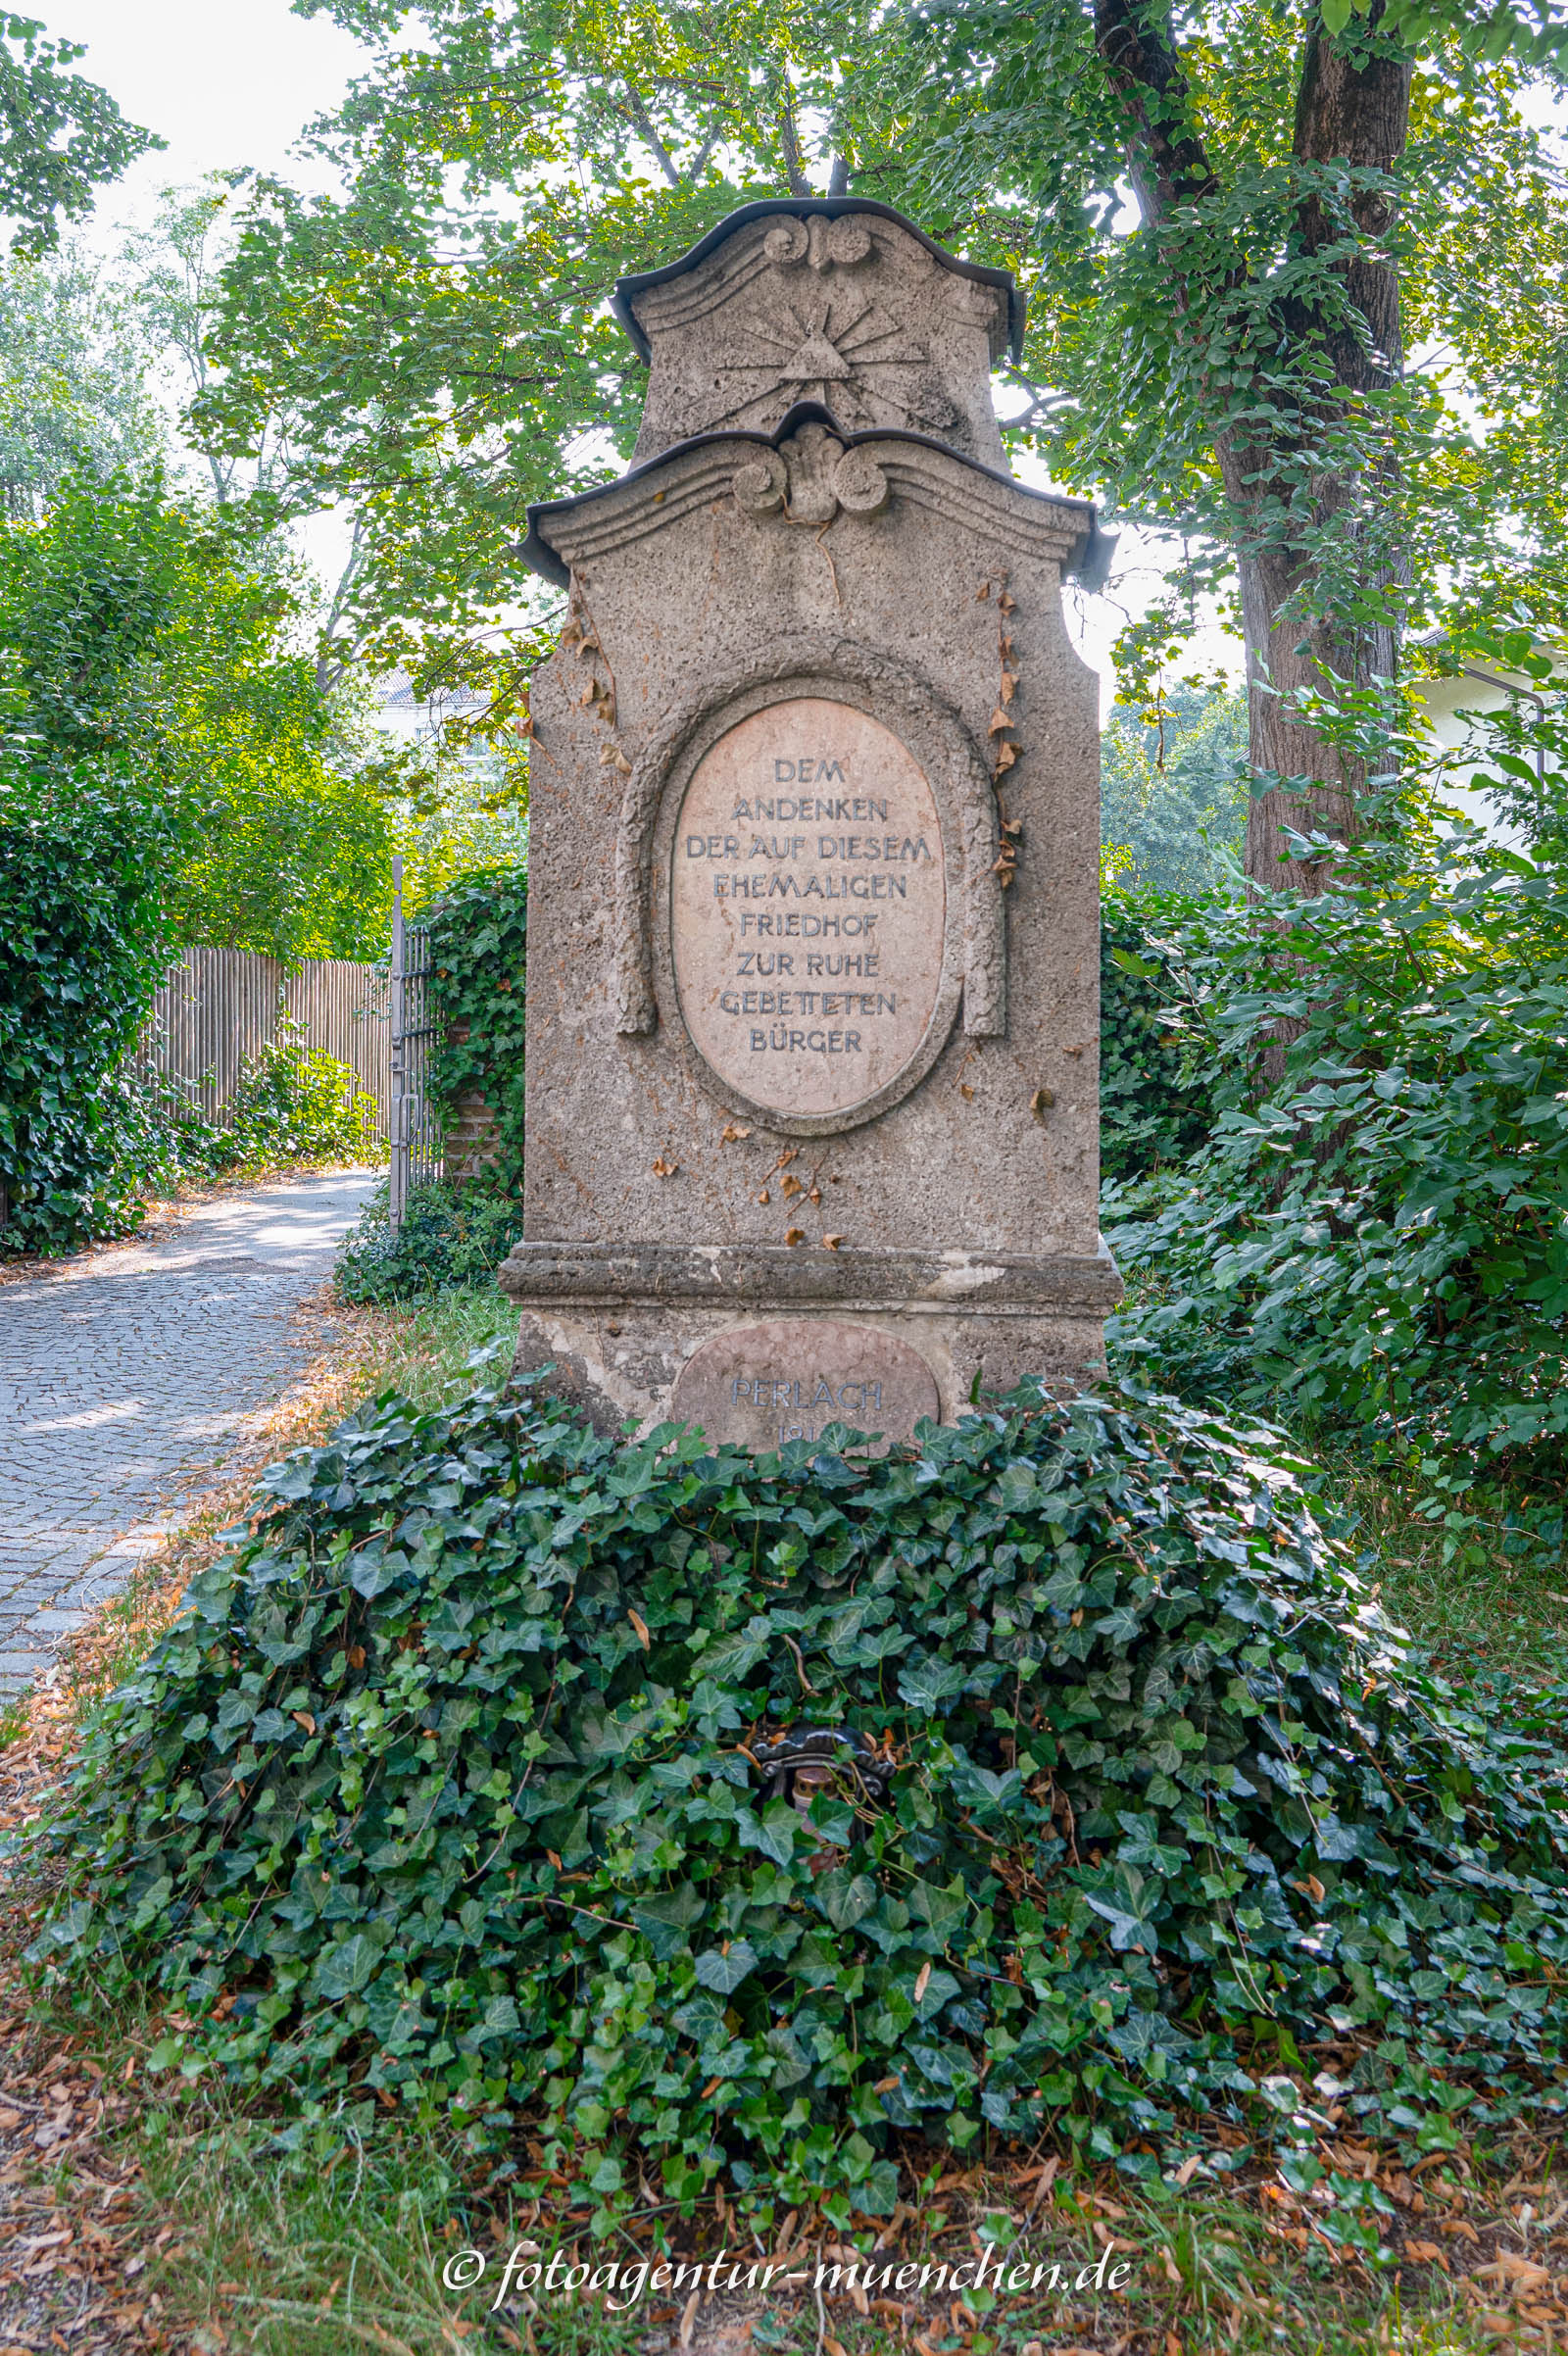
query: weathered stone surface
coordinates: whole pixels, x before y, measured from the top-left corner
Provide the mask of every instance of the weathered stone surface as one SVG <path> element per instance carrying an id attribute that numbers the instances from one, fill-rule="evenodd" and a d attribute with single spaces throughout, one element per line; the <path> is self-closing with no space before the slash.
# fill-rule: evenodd
<path id="1" fill-rule="evenodd" d="M 793 1440 L 816 1441 L 835 1422 L 893 1442 L 909 1437 L 921 1418 L 940 1419 L 939 1390 L 926 1360 L 907 1343 L 878 1327 L 836 1320 L 788 1318 L 733 1327 L 702 1344 L 683 1367 L 673 1389 L 670 1415 L 702 1426 L 708 1437 L 771 1450 Z"/>
<path id="2" fill-rule="evenodd" d="M 627 306 L 654 348 L 649 427 L 661 455 L 605 489 L 533 511 L 529 552 L 568 592 L 568 621 L 533 691 L 525 1231 L 502 1276 L 528 1310 L 519 1361 L 556 1354 L 599 1413 L 658 1420 L 693 1349 L 769 1307 L 834 1309 L 897 1336 L 924 1357 L 949 1419 L 982 1387 L 1100 1363 L 1102 1318 L 1120 1289 L 1098 1234 L 1098 693 L 1064 629 L 1060 582 L 1093 553 L 1093 511 L 1023 487 L 973 458 L 1006 290 L 955 271 L 907 225 L 871 214 L 863 246 L 845 227 L 857 209 L 802 205 L 742 216 L 683 275 L 632 284 Z M 731 404 L 740 425 L 715 431 L 734 319 L 763 316 L 778 270 L 819 289 L 843 282 L 891 325 L 887 351 L 918 343 L 955 403 L 946 444 L 896 428 L 824 374 L 808 405 Z M 765 249 L 781 222 L 809 250 L 787 266 Z"/>

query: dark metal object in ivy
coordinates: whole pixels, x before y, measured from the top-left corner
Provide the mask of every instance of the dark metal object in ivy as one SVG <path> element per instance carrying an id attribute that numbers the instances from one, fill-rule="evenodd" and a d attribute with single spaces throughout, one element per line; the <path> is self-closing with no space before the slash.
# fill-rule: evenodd
<path id="1" fill-rule="evenodd" d="M 794 1727 L 759 1739 L 751 1754 L 765 1784 L 765 1798 L 785 1797 L 805 1816 L 816 1794 L 838 1792 L 873 1809 L 886 1805 L 894 1763 L 866 1734 L 843 1729 Z"/>

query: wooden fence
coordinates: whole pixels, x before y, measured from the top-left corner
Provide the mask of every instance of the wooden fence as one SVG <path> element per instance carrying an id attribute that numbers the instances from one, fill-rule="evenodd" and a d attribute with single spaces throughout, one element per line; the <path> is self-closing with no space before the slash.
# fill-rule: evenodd
<path id="1" fill-rule="evenodd" d="M 334 959 L 308 959 L 291 972 L 277 959 L 233 950 L 187 948 L 157 995 L 147 1040 L 138 1054 L 138 1063 L 174 1081 L 209 1118 L 219 1118 L 237 1085 L 243 1062 L 277 1033 L 280 1012 L 306 1025 L 310 1046 L 323 1050 L 352 1067 L 381 1108 L 381 1132 L 386 1135 L 392 1091 L 386 970 L 373 964 Z"/>

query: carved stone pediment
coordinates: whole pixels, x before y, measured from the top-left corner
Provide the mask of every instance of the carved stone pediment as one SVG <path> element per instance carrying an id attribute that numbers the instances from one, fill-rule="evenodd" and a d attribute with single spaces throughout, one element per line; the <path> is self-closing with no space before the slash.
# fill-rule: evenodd
<path id="1" fill-rule="evenodd" d="M 891 428 L 932 434 L 989 465 L 1002 466 L 1003 453 L 990 396 L 991 368 L 1022 322 L 1004 275 L 962 263 L 892 214 L 874 205 L 804 202 L 747 208 L 668 270 L 622 281 L 615 307 L 650 361 L 651 379 L 635 459 L 641 461 L 692 435 L 732 428 L 771 432 L 792 407 L 816 403 L 849 432 Z"/>
<path id="2" fill-rule="evenodd" d="M 1002 531 L 1030 554 L 1071 571 L 1096 562 L 1095 510 L 1086 502 L 1042 493 L 965 460 L 929 440 L 895 432 L 840 437 L 820 417 L 808 416 L 779 438 L 738 433 L 708 436 L 647 465 L 602 490 L 534 508 L 525 555 L 541 574 L 565 587 L 570 574 L 649 534 L 665 530 L 696 510 L 731 504 L 752 521 L 825 526 L 841 515 L 869 519 L 901 504 L 924 509 L 979 533 Z"/>

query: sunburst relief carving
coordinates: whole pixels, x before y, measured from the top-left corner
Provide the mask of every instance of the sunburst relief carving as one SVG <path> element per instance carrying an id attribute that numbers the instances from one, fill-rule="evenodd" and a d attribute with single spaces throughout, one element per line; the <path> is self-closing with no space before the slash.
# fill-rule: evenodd
<path id="1" fill-rule="evenodd" d="M 735 400 L 714 421 L 715 425 L 762 426 L 773 422 L 796 402 L 816 401 L 852 429 L 889 425 L 940 430 L 958 417 L 955 405 L 931 378 L 928 350 L 891 319 L 879 303 L 858 291 L 809 290 L 780 304 L 767 319 L 753 318 L 737 324 L 757 356 L 720 364 Z"/>

